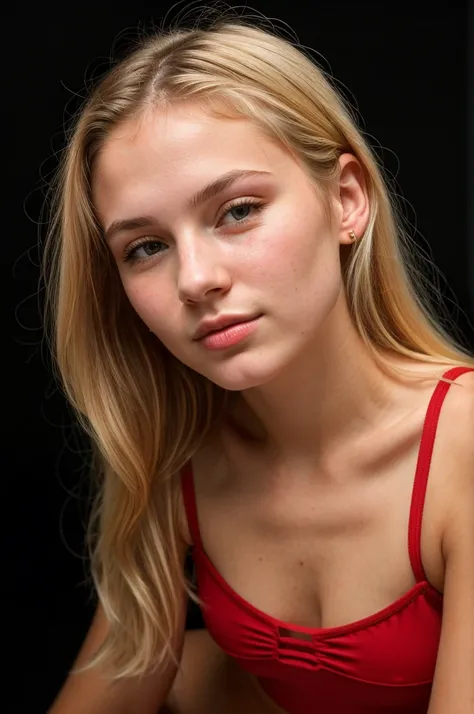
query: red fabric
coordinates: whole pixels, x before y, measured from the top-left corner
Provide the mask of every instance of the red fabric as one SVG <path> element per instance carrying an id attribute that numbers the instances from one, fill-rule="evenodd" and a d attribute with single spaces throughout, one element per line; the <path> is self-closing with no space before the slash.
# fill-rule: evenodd
<path id="1" fill-rule="evenodd" d="M 408 538 L 408 550 L 416 584 L 398 600 L 377 613 L 350 624 L 329 628 L 309 628 L 280 621 L 255 608 L 236 593 L 221 576 L 204 551 L 200 537 L 192 474 L 190 463 L 182 472 L 183 494 L 193 546 L 192 551 L 199 597 L 206 603 L 203 618 L 209 633 L 222 650 L 234 658 L 242 668 L 256 676 L 265 692 L 289 714 L 427 714 L 440 636 L 442 615 L 442 595 L 427 581 L 421 560 L 420 539 L 423 507 L 433 447 L 440 410 L 450 385 L 439 381 L 431 397 L 426 414 L 419 450 L 410 511 Z M 472 368 L 456 367 L 447 371 L 443 376 L 454 379 Z M 302 640 L 285 634 L 284 629 L 311 635 L 311 640 Z"/>

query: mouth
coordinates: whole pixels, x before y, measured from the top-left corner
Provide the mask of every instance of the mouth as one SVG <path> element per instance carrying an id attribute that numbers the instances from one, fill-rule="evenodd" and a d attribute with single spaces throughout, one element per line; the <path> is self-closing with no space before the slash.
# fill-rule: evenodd
<path id="1" fill-rule="evenodd" d="M 213 321 L 213 325 L 210 320 L 208 323 L 204 322 L 202 324 L 197 330 L 193 339 L 196 341 L 200 341 L 211 335 L 224 331 L 232 327 L 235 327 L 241 324 L 251 322 L 261 315 L 249 315 L 251 316 L 243 315 L 243 316 L 227 317 L 223 316 L 219 319 Z"/>
<path id="2" fill-rule="evenodd" d="M 242 320 L 231 322 L 225 325 L 212 330 L 207 331 L 200 339 L 203 339 L 213 334 L 227 330 L 228 328 L 248 322 L 256 318 L 247 318 Z"/>
<path id="3" fill-rule="evenodd" d="M 237 322 L 233 322 L 219 328 L 208 332 L 200 338 L 199 342 L 207 349 L 212 350 L 224 350 L 242 343 L 253 334 L 257 330 L 261 315 L 254 317 L 246 318 Z"/>

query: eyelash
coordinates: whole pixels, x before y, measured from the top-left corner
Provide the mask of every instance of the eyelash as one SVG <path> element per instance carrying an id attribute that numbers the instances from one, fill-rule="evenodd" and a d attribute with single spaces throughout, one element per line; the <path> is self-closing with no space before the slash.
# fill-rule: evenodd
<path id="1" fill-rule="evenodd" d="M 162 241 L 145 238 L 139 242 L 131 245 L 124 251 L 123 261 L 132 264 L 142 262 L 146 262 L 160 255 L 160 252 L 147 258 L 140 258 L 134 257 L 134 254 L 141 246 L 153 243 L 162 243 Z M 263 208 L 263 202 L 253 199 L 243 199 L 241 200 L 237 200 L 231 204 L 229 206 L 222 214 L 220 218 L 222 218 L 233 210 L 234 208 L 242 206 L 250 206 L 259 211 Z M 237 225 L 241 225 L 251 220 L 252 218 L 249 217 L 239 220 L 233 222 Z"/>

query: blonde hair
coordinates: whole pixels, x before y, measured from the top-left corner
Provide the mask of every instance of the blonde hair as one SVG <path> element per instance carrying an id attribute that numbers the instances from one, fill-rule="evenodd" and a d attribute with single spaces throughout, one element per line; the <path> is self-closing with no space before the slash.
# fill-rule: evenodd
<path id="1" fill-rule="evenodd" d="M 127 300 L 91 201 L 92 172 L 98 155 L 111 131 L 120 123 L 138 117 L 151 107 L 166 107 L 177 101 L 197 100 L 221 117 L 243 116 L 293 152 L 322 194 L 337 173 L 339 156 L 346 151 L 356 156 L 364 170 L 370 202 L 370 218 L 365 234 L 340 257 L 351 317 L 365 345 L 382 366 L 384 349 L 427 362 L 474 366 L 474 358 L 443 329 L 429 304 L 430 283 L 417 264 L 416 248 L 405 235 L 401 216 L 372 151 L 359 129 L 350 107 L 310 56 L 276 32 L 240 18 L 232 20 L 223 15 L 204 29 L 172 29 L 149 36 L 98 83 L 73 124 L 53 188 L 54 202 L 44 256 L 47 324 L 59 379 L 95 451 L 94 471 L 99 475 L 100 489 L 89 526 L 92 574 L 100 602 L 110 623 L 109 634 L 87 667 L 101 663 L 110 666 L 112 677 L 139 675 L 177 658 L 173 643 L 185 591 L 194 602 L 201 604 L 182 568 L 178 509 L 181 467 L 193 456 L 212 424 L 227 407 L 228 393 L 178 361 L 149 332 Z"/>

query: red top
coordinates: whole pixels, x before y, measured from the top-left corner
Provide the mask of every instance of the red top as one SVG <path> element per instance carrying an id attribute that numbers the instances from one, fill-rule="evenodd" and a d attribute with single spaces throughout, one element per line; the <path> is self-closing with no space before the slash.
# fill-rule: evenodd
<path id="1" fill-rule="evenodd" d="M 330 628 L 310 628 L 281 621 L 255 608 L 232 589 L 216 569 L 205 552 L 200 538 L 191 464 L 182 471 L 183 496 L 193 545 L 192 552 L 199 596 L 204 602 L 203 619 L 211 636 L 223 651 L 234 658 L 241 667 L 257 677 L 264 691 L 289 714 L 383 714 L 427 714 L 441 630 L 443 596 L 427 580 L 421 559 L 420 540 L 423 507 L 435 435 L 441 406 L 450 385 L 439 381 L 431 397 L 426 414 L 420 444 L 411 503 L 408 534 L 408 550 L 416 584 L 400 598 L 379 612 L 352 623 Z M 457 367 L 445 372 L 443 376 L 454 379 L 473 368 Z M 303 633 L 308 637 L 303 639 L 288 635 L 287 630 Z"/>

